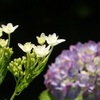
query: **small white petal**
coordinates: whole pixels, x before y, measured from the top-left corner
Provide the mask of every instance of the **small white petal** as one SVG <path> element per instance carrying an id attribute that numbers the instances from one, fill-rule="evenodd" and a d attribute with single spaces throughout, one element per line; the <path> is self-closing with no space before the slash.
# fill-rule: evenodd
<path id="1" fill-rule="evenodd" d="M 18 45 L 23 51 L 23 45 L 20 43 L 18 43 Z"/>
<path id="2" fill-rule="evenodd" d="M 58 39 L 57 42 L 56 46 L 57 44 L 67 41 L 65 39 Z"/>

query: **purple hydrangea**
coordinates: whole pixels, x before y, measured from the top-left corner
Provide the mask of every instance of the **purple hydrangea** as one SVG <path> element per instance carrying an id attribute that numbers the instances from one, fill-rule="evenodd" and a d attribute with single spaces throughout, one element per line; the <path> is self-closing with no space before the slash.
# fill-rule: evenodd
<path id="1" fill-rule="evenodd" d="M 98 90 L 97 92 L 96 89 L 97 86 L 100 86 L 100 42 L 97 43 L 93 41 L 88 41 L 90 42 L 84 43 L 79 42 L 75 45 L 71 45 L 69 49 L 70 50 L 63 50 L 61 54 L 55 59 L 55 62 L 50 65 L 49 64 L 49 69 L 48 69 L 46 74 L 44 75 L 45 79 L 44 83 L 46 86 L 57 99 L 58 100 L 59 100 L 60 97 L 64 99 L 60 99 L 62 100 L 65 100 L 65 98 L 69 97 L 73 100 L 76 98 L 80 91 L 91 93 L 96 90 L 95 96 L 96 95 L 98 95 Z"/>

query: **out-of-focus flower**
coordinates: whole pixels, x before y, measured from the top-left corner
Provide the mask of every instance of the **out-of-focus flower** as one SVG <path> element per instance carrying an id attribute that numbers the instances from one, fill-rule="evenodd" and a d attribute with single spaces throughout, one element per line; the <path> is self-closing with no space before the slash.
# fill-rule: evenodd
<path id="1" fill-rule="evenodd" d="M 18 43 L 18 46 L 25 52 L 31 52 L 32 49 L 34 45 L 30 42 L 26 42 L 23 46 L 21 43 Z"/>
<path id="2" fill-rule="evenodd" d="M 65 41 L 65 39 L 58 39 L 58 36 L 56 36 L 56 33 L 51 34 L 53 35 L 49 34 L 49 36 L 45 36 L 46 40 L 49 45 L 54 46 Z"/>
<path id="3" fill-rule="evenodd" d="M 8 39 L 6 40 L 4 39 L 0 39 L 0 45 L 1 47 L 5 47 L 7 45 L 8 41 Z"/>
<path id="4" fill-rule="evenodd" d="M 16 27 L 17 29 L 19 25 L 13 26 L 12 23 L 8 23 L 7 25 L 1 25 L 2 27 L 2 29 L 5 33 L 10 34 L 15 31 Z"/>
<path id="5" fill-rule="evenodd" d="M 97 76 L 97 83 L 96 83 L 99 87 L 100 85 L 100 76 Z"/>
<path id="6" fill-rule="evenodd" d="M 79 42 L 78 44 L 77 42 L 77 46 L 76 44 L 75 48 L 77 51 L 78 55 L 82 61 L 87 62 L 89 62 L 93 60 L 95 56 L 95 54 L 97 51 L 97 44 L 95 42 L 91 41 L 90 41 L 87 43 L 83 44 Z"/>
<path id="7" fill-rule="evenodd" d="M 69 49 L 70 50 L 63 50 L 61 54 L 55 59 L 55 63 L 54 63 L 50 65 L 49 64 L 49 68 L 47 72 L 44 76 L 45 77 L 45 81 L 44 82 L 46 86 L 56 98 L 58 98 L 56 94 L 57 91 L 61 91 L 58 93 L 63 93 L 58 95 L 63 95 L 65 97 L 70 97 L 71 99 L 75 99 L 79 92 L 79 91 L 83 91 L 84 94 L 87 90 L 88 93 L 90 93 L 97 89 L 95 88 L 98 86 L 100 86 L 100 48 L 100 43 L 95 43 L 94 41 L 90 41 L 86 43 L 81 43 L 79 42 L 75 45 L 71 45 Z M 72 92 L 73 96 L 69 96 Z M 75 91 L 73 93 L 73 88 Z M 77 95 L 75 94 L 76 92 L 77 90 L 77 94 Z M 78 91 L 77 88 L 79 88 Z M 55 35 L 54 36 L 55 38 Z"/>
<path id="8" fill-rule="evenodd" d="M 0 38 L 2 35 L 2 28 L 0 28 Z"/>
<path id="9" fill-rule="evenodd" d="M 40 37 L 38 36 L 36 36 L 37 40 L 40 45 L 43 45 L 45 42 L 45 34 L 43 33 L 41 33 Z"/>
<path id="10" fill-rule="evenodd" d="M 36 53 L 37 57 L 42 57 L 46 56 L 49 52 L 50 48 L 50 46 L 46 47 L 46 45 L 42 45 L 42 46 L 39 45 L 37 46 L 32 47 L 34 48 L 34 52 Z"/>

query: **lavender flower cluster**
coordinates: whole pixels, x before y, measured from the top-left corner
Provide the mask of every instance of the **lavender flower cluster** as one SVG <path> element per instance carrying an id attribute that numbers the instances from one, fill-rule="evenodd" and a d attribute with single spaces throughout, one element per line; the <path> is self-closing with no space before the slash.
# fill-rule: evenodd
<path id="1" fill-rule="evenodd" d="M 97 43 L 93 41 L 88 41 L 87 43 L 83 43 L 79 42 L 75 45 L 71 45 L 69 49 L 70 50 L 63 50 L 61 54 L 55 59 L 55 62 L 50 65 L 48 71 L 47 69 L 47 73 L 43 76 L 45 77 L 45 81 L 44 82 L 46 86 L 57 99 L 58 100 L 66 100 L 64 99 L 68 97 L 72 100 L 76 100 L 75 99 L 82 90 L 84 94 L 85 93 L 89 93 L 92 94 L 92 93 L 94 90 L 96 94 L 95 94 L 99 99 L 97 100 L 100 100 L 100 89 L 99 91 L 95 91 L 96 88 L 100 87 L 100 42 Z"/>

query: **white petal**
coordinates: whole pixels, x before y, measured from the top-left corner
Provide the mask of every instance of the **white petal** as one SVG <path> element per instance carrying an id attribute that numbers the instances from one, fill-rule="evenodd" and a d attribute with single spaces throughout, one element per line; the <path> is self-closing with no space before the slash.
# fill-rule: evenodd
<path id="1" fill-rule="evenodd" d="M 58 39 L 57 42 L 57 44 L 67 41 L 64 39 Z"/>
<path id="2" fill-rule="evenodd" d="M 20 43 L 18 43 L 18 45 L 23 51 L 23 45 Z"/>
<path id="3" fill-rule="evenodd" d="M 19 27 L 19 25 L 15 25 L 17 26 L 14 26 L 14 30 Z"/>

